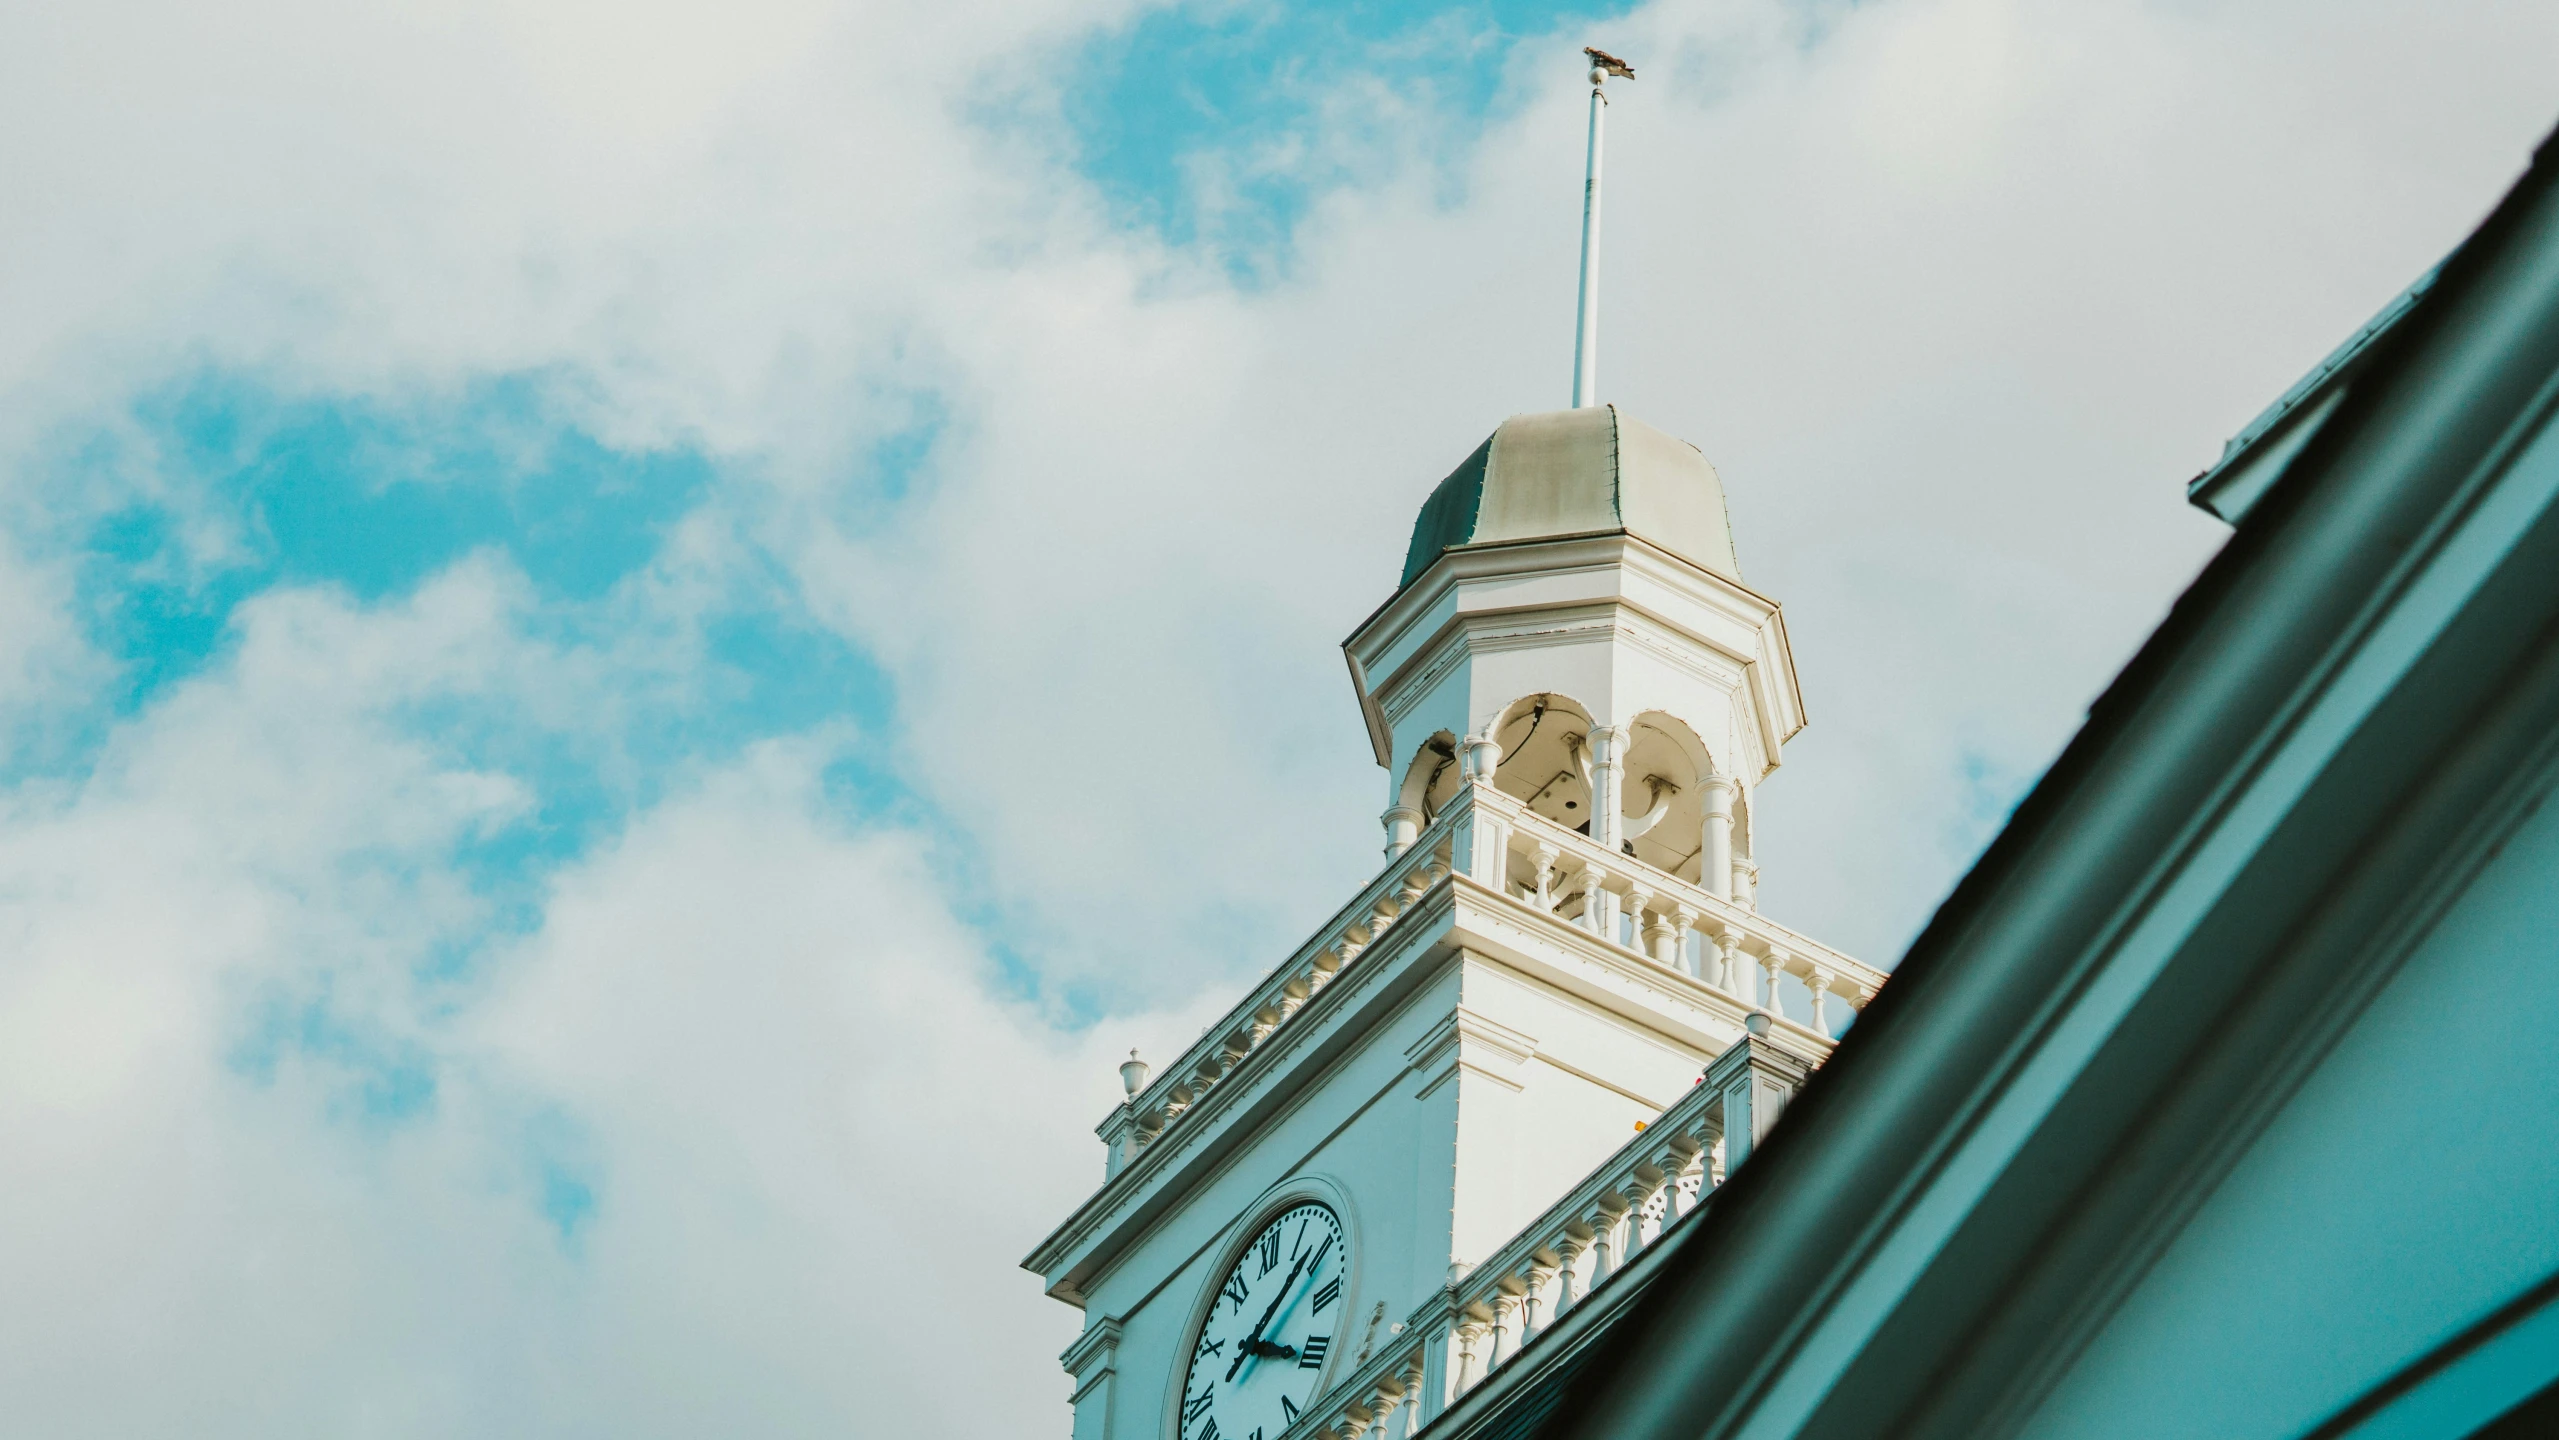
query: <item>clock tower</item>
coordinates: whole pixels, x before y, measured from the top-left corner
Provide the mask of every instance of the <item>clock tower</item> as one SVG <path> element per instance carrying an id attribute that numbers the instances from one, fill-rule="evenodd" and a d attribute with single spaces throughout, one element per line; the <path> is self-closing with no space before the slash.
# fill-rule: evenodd
<path id="1" fill-rule="evenodd" d="M 1061 1359 L 1074 1381 L 1074 1440 L 1258 1440 L 1458 1433 L 1460 1401 L 1569 1341 L 1537 1343 L 1636 1292 L 1647 1257 L 1755 1142 L 1884 976 L 1757 913 L 1755 794 L 1805 720 L 1780 607 L 1742 580 L 1718 475 L 1696 449 L 1604 404 L 1508 419 L 1437 486 L 1418 516 L 1398 588 L 1343 645 L 1382 784 L 1383 865 L 1185 1052 L 1156 1070 L 1131 1057 L 1125 1103 L 1103 1119 L 1104 1183 L 1024 1261 L 1054 1296 L 1084 1311 L 1084 1331 Z"/>

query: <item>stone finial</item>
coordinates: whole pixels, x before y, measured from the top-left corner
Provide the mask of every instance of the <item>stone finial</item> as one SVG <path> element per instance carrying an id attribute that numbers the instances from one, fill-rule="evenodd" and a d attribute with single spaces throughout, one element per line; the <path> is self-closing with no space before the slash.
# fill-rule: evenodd
<path id="1" fill-rule="evenodd" d="M 1127 1095 L 1132 1101 L 1146 1086 L 1151 1075 L 1151 1067 L 1140 1058 L 1137 1048 L 1132 1048 L 1129 1059 L 1118 1067 Z"/>

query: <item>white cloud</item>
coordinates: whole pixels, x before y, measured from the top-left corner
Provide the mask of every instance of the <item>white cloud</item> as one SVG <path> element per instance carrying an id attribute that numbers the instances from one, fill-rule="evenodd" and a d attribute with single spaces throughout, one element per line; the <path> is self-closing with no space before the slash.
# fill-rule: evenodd
<path id="1" fill-rule="evenodd" d="M 1109 1037 L 1068 1035 L 1001 989 L 924 836 L 843 830 L 818 798 L 826 742 L 767 745 L 686 785 L 548 888 L 539 929 L 454 972 L 439 947 L 487 923 L 453 867 L 451 845 L 519 797 L 507 779 L 451 769 L 399 723 L 407 704 L 519 687 L 565 659 L 525 639 L 506 577 L 475 564 L 384 611 L 301 591 L 259 602 L 234 662 L 193 682 L 125 736 L 81 793 L 18 806 L 0 832 L 10 963 L 0 969 L 0 1150 L 13 1158 L 0 1198 L 0 1378 L 17 1428 L 46 1435 L 281 1433 L 559 1434 L 840 1433 L 849 1416 L 912 1434 L 1019 1433 L 1051 1422 L 1061 1395 L 1051 1358 L 1073 1333 L 1069 1312 L 1028 1297 L 1015 1261 L 1099 1176 L 1087 1126 L 1115 1099 Z M 954 1400 L 953 1346 L 1004 1368 L 1005 1385 Z M 543 1211 L 552 1170 L 593 1194 L 562 1235 Z"/>
<path id="2" fill-rule="evenodd" d="M 1389 589 L 1420 496 L 1505 414 L 1559 402 L 1568 346 L 1581 134 L 1570 47 L 1596 38 L 1640 65 L 1613 114 L 1604 389 L 1722 466 L 1749 576 L 1787 603 L 1814 722 L 1761 802 L 1768 908 L 1808 931 L 1885 960 L 1983 833 L 1966 815 L 2038 765 L 2214 542 L 2177 490 L 2228 432 L 2467 229 L 2551 120 L 2554 16 L 2506 8 L 1919 1 L 1838 11 L 1673 3 L 1515 52 L 1517 99 L 1445 173 L 1359 134 L 1356 102 L 1330 107 L 1319 141 L 1404 160 L 1309 213 L 1283 280 L 1238 293 L 1211 264 L 1108 229 L 1050 133 L 977 127 L 981 102 L 1044 113 L 1064 43 L 1110 14 L 1004 4 L 886 14 L 815 7 L 23 7 L 0 14 L 0 514 L 0 681 L 35 725 L 100 684 L 61 564 L 39 553 L 60 513 L 188 479 L 146 453 L 90 496 L 45 487 L 63 430 L 114 429 L 132 397 L 206 368 L 295 394 L 434 397 L 515 372 L 608 440 L 701 446 L 723 478 L 589 645 L 542 638 L 540 599 L 502 560 L 480 557 L 381 607 L 290 589 L 245 607 L 234 652 L 109 731 L 88 776 L 20 785 L 0 824 L 0 1389 L 51 1433 L 1033 1432 L 1062 1424 L 1052 1356 L 1073 1322 L 1011 1264 L 1091 1181 L 1119 1044 L 1167 1048 L 1333 904 L 1374 857 L 1377 787 L 1333 646 Z M 454 699 L 509 714 L 610 767 L 629 713 L 690 682 L 705 606 L 764 585 L 757 546 L 898 684 L 896 734 L 802 736 L 676 767 L 667 792 L 542 890 L 535 926 L 510 939 L 456 851 L 540 800 L 541 775 L 480 758 L 421 716 Z M 947 830 L 853 824 L 820 797 L 819 769 L 857 745 L 909 775 Z M 951 424 L 903 500 L 864 471 L 865 447 L 939 403 Z M 596 1196 L 565 1242 L 542 1210 L 546 1154 Z M 993 912 L 1034 972 L 1020 1001 L 963 915 Z M 1116 1011 L 1087 1035 L 1051 1024 L 1051 996 L 1074 985 Z M 380 1096 L 428 1073 L 433 1104 Z"/>

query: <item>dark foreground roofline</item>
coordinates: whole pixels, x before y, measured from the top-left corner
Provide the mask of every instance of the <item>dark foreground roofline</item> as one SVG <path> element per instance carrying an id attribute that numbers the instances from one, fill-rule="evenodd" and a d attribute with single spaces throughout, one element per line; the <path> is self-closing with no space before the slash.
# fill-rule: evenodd
<path id="1" fill-rule="evenodd" d="M 2424 868 L 2419 836 L 2443 807 L 2486 794 L 2479 744 L 2526 744 L 2532 728 L 2499 708 L 2504 694 L 2550 694 L 2539 641 L 2559 629 L 2559 516 L 2519 514 L 2509 550 L 2480 562 L 2482 580 L 2407 659 L 2393 690 L 2359 700 L 2284 809 L 2247 832 L 2238 806 L 2303 749 L 2307 717 L 2336 711 L 2347 662 L 2390 641 L 2378 621 L 2407 611 L 2410 580 L 2498 483 L 2523 426 L 2541 423 L 2559 376 L 2559 185 L 2547 139 L 2526 174 L 2416 300 L 2383 317 L 2232 453 L 2241 458 L 2315 407 L 2325 412 L 2241 506 L 2237 532 L 2094 706 L 2084 727 L 1932 919 L 1873 1006 L 1578 1377 L 1539 1433 L 1625 1440 L 1728 1435 L 1755 1417 L 1801 1437 L 1946 1433 L 1948 1406 L 2022 1404 L 1997 1386 L 2047 1360 L 2048 1336 L 2112 1261 L 2089 1236 L 2095 1187 L 2122 1176 L 2183 1174 L 2153 1151 L 2195 1068 L 2288 1042 L 2247 987 L 2290 982 L 2284 952 L 2364 903 L 2341 885 L 2376 862 L 2370 837 L 2404 829 L 2387 858 Z M 2134 985 L 2104 1034 L 2072 1033 L 2110 986 Z M 2209 906 L 2154 943 L 2163 897 L 2191 892 Z M 2134 976 L 2125 957 L 2145 945 L 2155 968 Z M 1918 1201 L 1968 1194 L 1951 1217 Z M 1971 1175 L 1959 1168 L 1995 1152 L 1999 1168 Z M 2028 1131 L 1993 1134 L 2024 1114 Z"/>

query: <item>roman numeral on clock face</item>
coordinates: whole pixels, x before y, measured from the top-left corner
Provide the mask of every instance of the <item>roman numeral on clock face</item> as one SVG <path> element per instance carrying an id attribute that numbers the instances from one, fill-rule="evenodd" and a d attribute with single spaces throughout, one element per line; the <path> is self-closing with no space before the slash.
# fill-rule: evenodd
<path id="1" fill-rule="evenodd" d="M 1221 1298 L 1228 1299 L 1239 1312 L 1243 1307 L 1248 1295 L 1246 1282 L 1240 1271 L 1229 1276 L 1221 1291 Z"/>
<path id="2" fill-rule="evenodd" d="M 1297 1418 L 1299 1411 L 1295 1403 L 1288 1397 L 1284 1395 L 1281 1398 L 1281 1404 L 1286 1421 L 1292 1422 Z"/>
<path id="3" fill-rule="evenodd" d="M 1281 1234 L 1276 1228 L 1262 1237 L 1256 1247 L 1259 1260 L 1259 1273 L 1265 1275 L 1277 1267 L 1280 1258 Z"/>
<path id="4" fill-rule="evenodd" d="M 1301 1343 L 1299 1369 L 1318 1369 L 1329 1349 L 1330 1336 L 1309 1336 Z"/>
<path id="5" fill-rule="evenodd" d="M 1186 1397 L 1182 1414 L 1183 1425 L 1187 1426 L 1209 1410 L 1213 1402 L 1213 1391 L 1204 1390 L 1198 1396 Z"/>
<path id="6" fill-rule="evenodd" d="M 1309 1314 L 1318 1314 L 1338 1300 L 1340 1292 L 1340 1282 L 1338 1277 L 1318 1289 L 1312 1297 Z"/>

